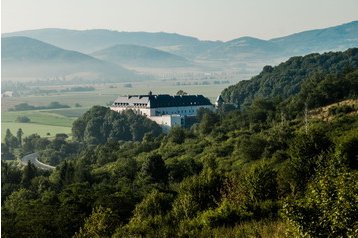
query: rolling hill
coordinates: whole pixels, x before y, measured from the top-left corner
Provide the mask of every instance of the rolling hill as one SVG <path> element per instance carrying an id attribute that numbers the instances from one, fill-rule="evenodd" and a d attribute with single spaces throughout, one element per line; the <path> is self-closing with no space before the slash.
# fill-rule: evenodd
<path id="1" fill-rule="evenodd" d="M 66 50 L 60 48 L 37 40 L 26 37 L 4 37 L 2 40 L 2 78 L 5 80 L 13 78 L 19 79 L 24 78 L 35 78 L 39 79 L 59 77 L 71 80 L 75 78 L 79 81 L 83 76 L 83 80 L 106 81 L 124 81 L 136 79 L 140 79 L 142 77 L 133 72 L 117 65 L 103 61 L 79 52 Z"/>
<path id="2" fill-rule="evenodd" d="M 136 45 L 116 45 L 90 54 L 96 58 L 115 63 L 122 65 L 129 65 L 139 67 L 183 67 L 190 66 L 192 63 L 183 57 L 160 50 L 148 47 Z"/>
<path id="3" fill-rule="evenodd" d="M 330 51 L 341 51 L 350 48 L 358 46 L 358 21 L 355 21 L 348 23 L 337 26 L 321 29 L 306 31 L 298 33 L 283 37 L 271 39 L 269 42 L 279 46 L 283 49 L 286 56 L 300 55 L 304 55 L 309 53 L 316 52 L 320 53 Z"/>
<path id="4" fill-rule="evenodd" d="M 173 33 L 157 32 L 159 33 L 141 32 L 122 32 L 106 30 L 86 30 L 46 29 L 32 30 L 2 34 L 2 36 L 27 36 L 66 49 L 78 51 L 84 53 L 90 53 L 118 45 L 139 45 L 159 49 L 185 57 L 192 59 L 199 58 L 215 59 L 230 58 L 256 58 L 258 59 L 283 56 L 287 57 L 316 52 L 344 50 L 349 48 L 358 46 L 358 21 L 353 21 L 342 25 L 321 29 L 306 31 L 269 40 L 262 40 L 251 37 L 242 37 L 225 42 L 219 41 L 203 41 L 193 37 Z"/>
<path id="5" fill-rule="evenodd" d="M 264 65 L 276 65 L 294 56 L 318 52 L 341 51 L 354 47 L 358 47 L 358 20 L 348 23 L 323 29 L 311 30 L 269 40 L 264 40 L 251 37 L 242 37 L 225 42 L 219 41 L 203 41 L 193 37 L 171 33 L 159 32 L 155 33 L 145 32 L 124 32 L 105 30 L 82 30 L 48 29 L 33 30 L 1 34 L 3 37 L 16 36 L 30 37 L 61 48 L 88 54 L 118 65 L 123 63 L 136 69 L 148 67 L 182 67 L 181 72 L 186 69 L 189 73 L 193 69 L 204 72 L 217 71 L 238 71 L 243 79 L 257 74 Z M 148 73 L 145 69 L 140 73 Z"/>
<path id="6" fill-rule="evenodd" d="M 220 45 L 205 52 L 202 56 L 213 59 L 236 59 L 240 60 L 247 59 L 272 57 L 273 56 L 278 56 L 281 49 L 279 46 L 271 42 L 251 37 L 243 37 L 236 39 L 232 40 Z"/>
<path id="7" fill-rule="evenodd" d="M 31 30 L 2 34 L 4 36 L 25 36 L 43 41 L 56 46 L 66 49 L 78 51 L 84 53 L 90 53 L 120 44 L 125 44 L 138 45 L 157 48 L 167 50 L 165 51 L 177 52 L 181 55 L 191 55 L 205 49 L 211 45 L 215 46 L 215 42 L 205 41 L 201 41 L 196 38 L 173 33 L 157 32 L 159 33 L 141 32 L 122 32 L 106 30 L 102 29 L 86 30 L 81 31 L 77 30 L 59 29 L 52 28 L 48 29 Z"/>

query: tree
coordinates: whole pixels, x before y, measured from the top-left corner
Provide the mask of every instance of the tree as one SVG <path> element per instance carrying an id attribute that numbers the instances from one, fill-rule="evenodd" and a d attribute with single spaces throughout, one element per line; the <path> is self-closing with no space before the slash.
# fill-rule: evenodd
<path id="1" fill-rule="evenodd" d="M 4 160 L 11 160 L 15 159 L 15 158 L 14 154 L 10 151 L 10 149 L 6 144 L 2 143 L 1 144 L 1 159 Z"/>
<path id="2" fill-rule="evenodd" d="M 175 127 L 171 129 L 168 136 L 172 142 L 173 142 L 177 144 L 182 144 L 185 140 L 186 135 L 185 134 L 185 130 L 183 128 L 177 127 Z"/>
<path id="3" fill-rule="evenodd" d="M 206 135 L 210 133 L 213 129 L 215 126 L 215 125 L 219 120 L 219 119 L 218 115 L 210 110 L 206 109 L 202 110 L 198 110 L 198 112 L 197 116 L 200 122 L 199 127 L 200 132 L 204 135 Z"/>
<path id="4" fill-rule="evenodd" d="M 20 146 L 22 146 L 22 137 L 24 133 L 23 132 L 21 128 L 19 128 L 17 132 L 17 139 Z"/>
<path id="5" fill-rule="evenodd" d="M 166 183 L 168 180 L 168 174 L 167 169 L 163 160 L 161 156 L 159 155 L 153 155 L 146 158 L 141 168 L 141 175 L 145 178 L 147 178 L 156 183 Z"/>
<path id="6" fill-rule="evenodd" d="M 22 178 L 21 182 L 25 187 L 29 187 L 31 184 L 31 180 L 37 176 L 37 168 L 29 161 L 28 160 L 28 165 L 25 167 Z"/>
<path id="7" fill-rule="evenodd" d="M 343 171 L 334 175 L 335 171 L 330 170 L 320 175 L 308 186 L 308 190 L 305 198 L 288 203 L 283 206 L 283 214 L 294 227 L 298 235 L 312 237 L 355 237 L 357 229 L 358 212 L 358 179 L 357 174 Z"/>
<path id="8" fill-rule="evenodd" d="M 11 133 L 10 129 L 7 129 L 6 131 L 5 140 L 5 144 L 8 146 L 9 150 L 10 151 L 11 151 L 15 148 L 18 147 L 18 141 L 16 137 Z"/>
<path id="9" fill-rule="evenodd" d="M 19 116 L 16 118 L 16 122 L 25 123 L 29 123 L 31 121 L 30 118 L 29 118 L 25 116 Z"/>
<path id="10" fill-rule="evenodd" d="M 89 237 L 94 238 L 107 238 L 111 237 L 111 236 L 114 231 L 115 227 L 114 225 L 115 223 L 113 219 L 114 217 L 112 212 L 110 208 L 97 207 L 95 208 L 94 208 L 90 216 L 86 218 L 83 226 L 81 227 L 79 232 L 75 234 L 74 238 L 85 238 Z"/>

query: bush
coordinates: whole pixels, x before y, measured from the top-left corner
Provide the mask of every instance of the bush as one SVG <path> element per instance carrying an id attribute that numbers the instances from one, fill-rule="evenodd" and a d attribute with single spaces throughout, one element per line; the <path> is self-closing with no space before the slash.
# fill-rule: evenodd
<path id="1" fill-rule="evenodd" d="M 29 118 L 25 116 L 18 116 L 15 121 L 17 122 L 24 123 L 29 123 L 31 121 L 30 118 Z"/>

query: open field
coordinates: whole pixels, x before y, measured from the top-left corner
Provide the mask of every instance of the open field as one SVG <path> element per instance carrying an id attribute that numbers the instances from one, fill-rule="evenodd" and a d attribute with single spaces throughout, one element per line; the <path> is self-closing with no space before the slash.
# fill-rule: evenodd
<path id="1" fill-rule="evenodd" d="M 31 123 L 38 124 L 56 126 L 71 127 L 72 123 L 73 122 L 75 118 L 67 117 L 63 115 L 59 114 L 56 113 L 56 110 L 32 110 L 30 111 L 25 111 L 7 112 L 3 112 L 1 117 L 2 123 L 12 123 L 16 122 L 16 118 L 19 116 L 24 116 L 28 117 L 31 121 Z M 63 113 L 62 110 L 61 113 Z"/>
<path id="2" fill-rule="evenodd" d="M 73 121 L 87 109 L 83 108 L 74 108 L 72 109 L 65 109 L 43 110 L 20 111 L 12 112 L 2 112 L 1 119 L 1 124 L 2 140 L 5 135 L 6 129 L 10 129 L 11 132 L 15 135 L 18 129 L 21 128 L 24 133 L 24 137 L 36 133 L 43 137 L 52 137 L 59 133 L 63 133 L 70 134 Z M 29 123 L 20 123 L 15 121 L 18 116 L 24 116 L 28 117 L 32 121 Z"/>
<path id="3" fill-rule="evenodd" d="M 24 133 L 23 137 L 25 137 L 31 134 L 36 133 L 42 137 L 52 137 L 56 135 L 58 133 L 63 133 L 70 134 L 71 132 L 71 127 L 59 126 L 44 125 L 32 123 L 24 123 L 6 122 L 2 122 L 1 135 L 2 140 L 4 139 L 6 131 L 6 129 L 10 129 L 10 130 L 15 136 L 18 129 L 21 128 Z M 48 136 L 47 133 L 51 133 Z"/>

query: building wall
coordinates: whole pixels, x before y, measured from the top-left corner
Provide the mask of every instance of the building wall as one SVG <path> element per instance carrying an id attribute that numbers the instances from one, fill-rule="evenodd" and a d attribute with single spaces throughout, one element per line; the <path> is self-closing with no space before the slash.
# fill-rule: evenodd
<path id="1" fill-rule="evenodd" d="M 190 116 L 194 116 L 196 115 L 199 108 L 207 108 L 211 110 L 215 108 L 211 105 L 205 105 L 199 106 L 201 105 L 197 106 L 193 106 L 173 107 L 153 108 L 128 107 L 122 107 L 114 106 L 110 107 L 110 109 L 118 112 L 122 112 L 122 111 L 131 109 L 132 110 L 136 113 L 140 115 L 144 115 L 148 117 L 166 115 L 173 115 Z"/>
<path id="2" fill-rule="evenodd" d="M 162 116 L 157 116 L 147 117 L 150 119 L 155 122 L 162 127 L 164 133 L 167 133 L 170 129 L 172 127 L 176 126 L 181 127 L 182 125 L 182 117 L 179 115 L 164 115 Z"/>
<path id="3" fill-rule="evenodd" d="M 156 108 L 150 109 L 150 116 L 170 115 L 192 116 L 196 115 L 199 108 L 207 108 L 212 110 L 214 106 L 210 105 L 203 105 L 201 106 L 192 106 L 174 107 L 170 107 Z"/>

